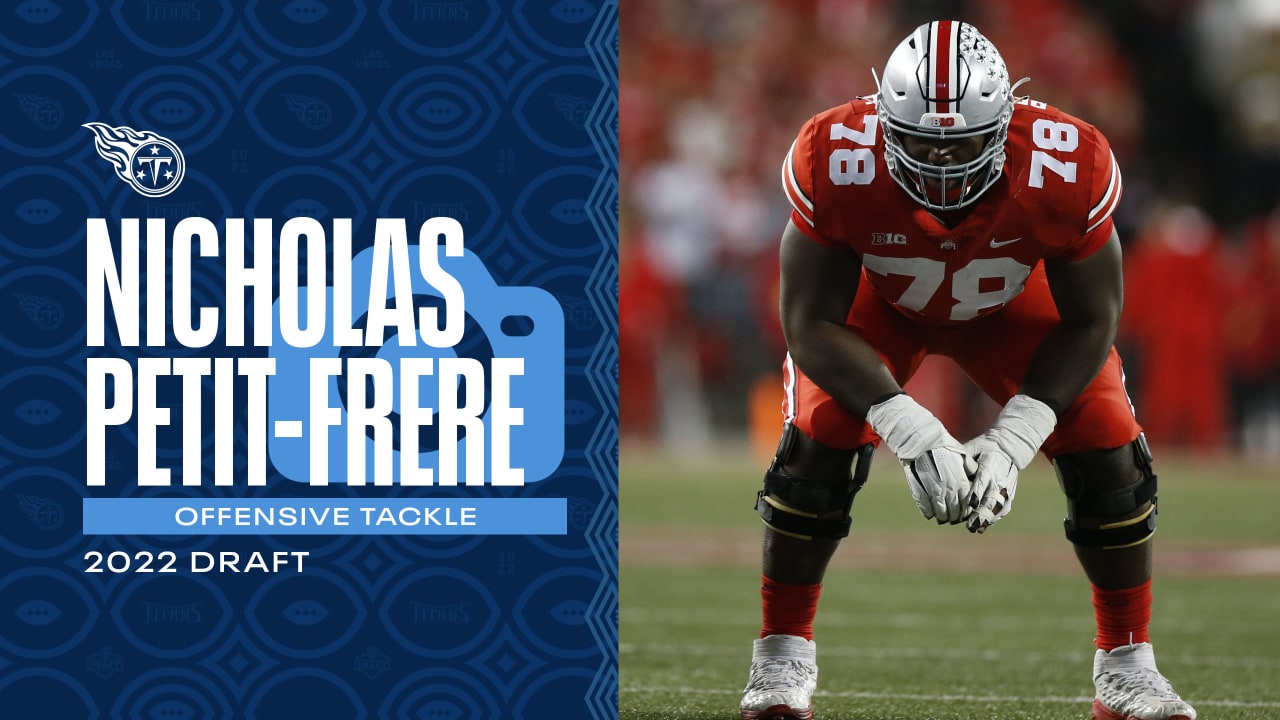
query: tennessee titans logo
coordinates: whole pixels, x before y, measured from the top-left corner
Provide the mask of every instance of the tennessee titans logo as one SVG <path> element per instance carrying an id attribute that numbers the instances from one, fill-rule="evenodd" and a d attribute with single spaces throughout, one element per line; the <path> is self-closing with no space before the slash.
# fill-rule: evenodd
<path id="1" fill-rule="evenodd" d="M 181 151 L 174 142 L 151 131 L 138 132 L 127 126 L 112 127 L 103 123 L 92 122 L 82 125 L 94 132 L 96 152 L 112 164 L 118 177 L 140 194 L 147 197 L 162 197 L 176 190 L 185 175 L 185 160 Z"/>
<path id="2" fill-rule="evenodd" d="M 37 528 L 47 531 L 55 530 L 63 526 L 64 514 L 61 505 L 47 498 L 40 497 L 17 493 L 16 497 L 22 512 Z"/>
<path id="3" fill-rule="evenodd" d="M 587 98 L 559 93 L 551 93 L 555 109 L 569 122 L 578 126 L 584 125 L 591 108 L 593 101 Z"/>
<path id="4" fill-rule="evenodd" d="M 63 122 L 64 112 L 62 105 L 50 98 L 22 93 L 16 93 L 21 111 L 34 123 L 39 127 L 46 130 L 51 130 L 56 128 Z"/>

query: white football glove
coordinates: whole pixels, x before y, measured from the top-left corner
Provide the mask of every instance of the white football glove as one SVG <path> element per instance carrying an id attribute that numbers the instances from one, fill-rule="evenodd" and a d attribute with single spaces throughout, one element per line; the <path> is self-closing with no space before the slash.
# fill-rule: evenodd
<path id="1" fill-rule="evenodd" d="M 977 460 L 977 471 L 974 476 L 970 501 L 973 511 L 968 517 L 967 526 L 970 531 L 980 533 L 1009 513 L 1016 491 L 1018 473 L 1031 462 L 1057 422 L 1056 415 L 1048 405 L 1026 395 L 1019 394 L 1011 398 L 989 430 L 964 445 L 965 450 Z"/>
<path id="2" fill-rule="evenodd" d="M 955 524 L 960 522 L 971 512 L 970 499 L 972 492 L 970 476 L 976 470 L 976 465 L 958 441 L 952 437 L 934 415 L 905 394 L 899 394 L 870 408 L 866 420 L 903 465 L 907 481 L 918 508 L 925 518 Z"/>

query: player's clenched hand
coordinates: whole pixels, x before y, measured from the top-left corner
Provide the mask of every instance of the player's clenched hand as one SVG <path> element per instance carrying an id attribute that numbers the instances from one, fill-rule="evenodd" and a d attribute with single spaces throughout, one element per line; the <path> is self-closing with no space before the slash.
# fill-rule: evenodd
<path id="1" fill-rule="evenodd" d="M 968 519 L 967 526 L 970 531 L 980 533 L 1009 513 L 1015 495 L 1018 473 L 1031 462 L 1057 422 L 1057 416 L 1048 405 L 1026 395 L 1019 394 L 1014 396 L 1006 405 L 990 429 L 964 446 L 967 452 L 977 460 L 977 471 L 973 478 L 972 494 L 969 503 L 974 508 Z"/>
<path id="2" fill-rule="evenodd" d="M 976 459 L 977 470 L 973 477 L 972 492 L 969 502 L 973 510 L 966 520 L 969 531 L 981 533 L 1009 512 L 1015 495 L 1019 470 L 1008 455 L 986 433 L 965 444 L 966 451 Z"/>
<path id="3" fill-rule="evenodd" d="M 867 415 L 868 422 L 903 465 L 907 481 L 918 508 L 925 518 L 954 524 L 962 521 L 970 512 L 971 476 L 977 467 L 960 444 L 930 412 L 905 394 L 899 394 L 870 408 Z"/>
<path id="4" fill-rule="evenodd" d="M 947 522 L 955 525 L 965 519 L 970 513 L 971 482 L 969 477 L 973 467 L 973 460 L 967 456 L 957 440 L 950 439 L 946 444 L 926 451 L 913 461 L 903 462 L 905 474 L 914 499 L 923 516 L 927 519 L 934 518 L 940 523 Z"/>

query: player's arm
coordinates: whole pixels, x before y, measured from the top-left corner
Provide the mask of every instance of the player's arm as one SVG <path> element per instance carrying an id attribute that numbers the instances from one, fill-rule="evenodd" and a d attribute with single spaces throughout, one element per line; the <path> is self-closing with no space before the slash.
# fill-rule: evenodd
<path id="1" fill-rule="evenodd" d="M 861 261 L 855 252 L 848 248 L 824 246 L 808 237 L 790 221 L 782 235 L 780 254 L 780 312 L 782 327 L 792 360 L 805 374 L 849 412 L 864 417 L 874 403 L 902 390 L 872 347 L 844 325 L 859 286 Z"/>
<path id="2" fill-rule="evenodd" d="M 1094 378 L 1104 363 L 1115 338 L 1123 304 L 1122 252 L 1118 235 L 1113 229 L 1107 241 L 1094 253 L 1083 259 L 1071 261 L 1045 260 L 1045 268 L 1049 286 L 1060 316 L 1060 321 L 1042 341 L 1026 373 L 1021 392 L 1048 404 L 1057 413 L 1068 407 Z"/>
<path id="3" fill-rule="evenodd" d="M 781 266 L 780 305 L 781 320 L 792 362 L 850 413 L 864 417 L 902 463 L 915 503 L 925 518 L 957 524 L 969 514 L 970 485 L 963 448 L 929 411 L 905 394 L 870 343 L 844 326 L 858 290 L 861 267 L 860 259 L 851 249 L 819 244 L 790 222 L 782 235 L 780 255 Z"/>
<path id="4" fill-rule="evenodd" d="M 1088 210 L 1079 239 L 1063 255 L 1044 260 L 1049 286 L 1060 316 L 1060 322 L 1041 343 L 1025 375 L 1021 392 L 1047 404 L 1059 415 L 1093 379 L 1103 365 L 1115 338 L 1123 304 L 1123 275 L 1121 246 L 1112 218 L 1123 194 L 1122 173 L 1102 133 L 1081 132 L 1083 150 L 1092 147 L 1092 171 L 1080 177 L 1089 181 Z"/>

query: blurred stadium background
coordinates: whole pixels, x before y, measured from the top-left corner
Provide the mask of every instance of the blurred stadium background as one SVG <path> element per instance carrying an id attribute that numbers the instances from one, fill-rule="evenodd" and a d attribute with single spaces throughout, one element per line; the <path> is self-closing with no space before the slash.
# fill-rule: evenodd
<path id="1" fill-rule="evenodd" d="M 1096 124 L 1109 137 L 1125 175 L 1125 198 L 1116 220 L 1126 249 L 1127 303 L 1119 339 L 1131 394 L 1155 451 L 1162 485 L 1154 633 L 1165 673 L 1212 720 L 1280 719 L 1280 4 L 1272 0 L 971 0 L 657 0 L 620 3 L 620 717 L 732 719 L 758 627 L 759 521 L 750 507 L 781 427 L 779 363 L 785 351 L 776 318 L 776 243 L 790 210 L 778 187 L 778 166 L 800 125 L 812 114 L 875 89 L 871 72 L 917 23 L 946 16 L 972 22 L 998 45 L 1014 78 L 1031 76 L 1023 91 Z M 1062 501 L 1049 465 L 1040 460 L 1023 476 L 1015 513 L 982 538 L 921 522 L 891 460 L 882 452 L 855 509 L 854 531 L 829 573 L 817 626 L 822 666 L 819 718 L 1078 718 L 1087 715 L 1092 623 L 1087 587 L 1061 534 Z M 948 362 L 927 362 L 909 388 L 959 436 L 976 435 L 996 411 Z"/>
<path id="2" fill-rule="evenodd" d="M 659 0 L 620 3 L 620 357 L 621 429 L 625 441 L 698 452 L 716 439 L 739 437 L 754 427 L 767 436 L 777 436 L 779 386 L 774 380 L 784 350 L 776 317 L 776 244 L 790 211 L 779 187 L 779 162 L 807 117 L 857 95 L 875 93 L 871 67 L 879 71 L 893 46 L 918 23 L 943 16 L 970 20 L 999 46 L 1013 78 L 1031 77 L 1024 91 L 1087 120 L 1107 134 L 1125 175 L 1125 198 L 1116 219 L 1126 248 L 1128 300 L 1120 339 L 1131 392 L 1154 447 L 1208 454 L 1241 452 L 1280 463 L 1280 4 L 1272 0 L 978 0 L 963 2 L 864 0 Z M 913 389 L 960 436 L 984 425 L 989 410 L 947 362 L 927 364 Z"/>

